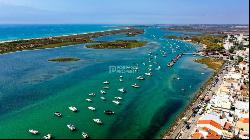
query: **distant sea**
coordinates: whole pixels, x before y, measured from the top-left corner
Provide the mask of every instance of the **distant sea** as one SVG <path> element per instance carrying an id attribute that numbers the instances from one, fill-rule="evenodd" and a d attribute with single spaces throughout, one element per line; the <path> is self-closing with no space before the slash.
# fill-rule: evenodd
<path id="1" fill-rule="evenodd" d="M 149 42 L 146 46 L 132 49 L 114 49 L 110 50 L 106 49 L 102 50 L 89 49 L 85 47 L 86 44 L 75 45 L 49 49 L 24 51 L 11 53 L 0 55 L 0 138 L 41 138 L 49 133 L 55 138 L 70 138 L 81 139 L 81 132 L 87 132 L 91 138 L 160 138 L 160 136 L 173 122 L 178 114 L 183 111 L 196 92 L 207 79 L 212 75 L 213 71 L 204 65 L 192 61 L 198 57 L 190 55 L 185 55 L 171 68 L 167 67 L 167 63 L 179 53 L 188 52 L 193 52 L 197 50 L 197 46 L 189 43 L 176 40 L 168 39 L 164 36 L 175 35 L 180 36 L 188 33 L 177 32 L 164 30 L 157 26 L 151 26 L 149 27 L 139 27 L 145 29 L 145 33 L 134 37 L 129 37 L 123 34 L 107 36 L 96 38 L 94 40 L 108 41 L 124 39 L 135 39 Z M 3 41 L 65 35 L 107 30 L 119 28 L 119 26 L 105 25 L 0 25 L 0 40 Z M 81 61 L 64 63 L 49 62 L 46 60 L 58 57 L 79 57 Z M 103 81 L 110 81 L 106 96 L 102 95 L 99 90 L 103 90 Z M 92 118 L 100 118 L 104 123 L 101 127 L 93 122 Z M 108 116 L 103 113 L 106 109 L 112 109 L 116 114 L 112 116 Z M 68 124 L 74 124 L 77 129 L 75 132 L 70 132 L 66 126 Z M 116 96 L 122 97 L 121 104 L 117 105 L 112 102 Z M 32 135 L 26 131 L 33 129 L 39 130 L 39 135 Z M 76 106 L 80 112 L 74 113 L 67 108 L 70 106 Z M 52 114 L 57 111 L 62 112 L 62 118 L 57 118 Z M 143 74 L 151 69 L 154 76 L 148 77 Z M 131 68 L 138 65 L 139 71 L 130 71 L 127 67 Z M 139 81 L 135 79 L 140 75 L 144 75 L 145 80 Z M 141 88 L 135 89 L 130 86 L 136 82 Z M 118 88 L 125 88 L 127 93 L 119 93 Z M 88 110 L 89 105 L 96 108 L 95 112 Z M 85 101 L 86 98 L 90 98 L 94 101 L 91 103 Z M 91 98 L 88 94 L 93 92 L 97 95 Z M 123 77 L 123 82 L 118 81 L 121 74 Z M 103 102 L 100 97 L 105 96 L 107 100 Z M 162 56 L 162 51 L 166 52 L 167 56 Z M 180 80 L 176 80 L 179 76 Z"/>

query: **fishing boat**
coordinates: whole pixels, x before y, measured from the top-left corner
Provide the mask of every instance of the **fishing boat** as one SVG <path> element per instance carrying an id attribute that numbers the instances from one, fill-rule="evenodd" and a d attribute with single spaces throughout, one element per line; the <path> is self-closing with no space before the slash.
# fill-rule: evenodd
<path id="1" fill-rule="evenodd" d="M 90 106 L 87 108 L 92 111 L 95 111 L 96 109 L 94 107 Z"/>
<path id="2" fill-rule="evenodd" d="M 40 132 L 38 131 L 33 129 L 29 129 L 28 132 L 34 135 L 36 135 Z"/>
<path id="3" fill-rule="evenodd" d="M 144 77 L 143 76 L 139 76 L 135 79 L 140 80 L 144 80 Z"/>
<path id="4" fill-rule="evenodd" d="M 130 85 L 135 88 L 139 88 L 140 86 L 135 83 L 136 84 Z"/>
<path id="5" fill-rule="evenodd" d="M 72 131 L 76 130 L 75 126 L 71 124 L 68 124 L 67 126 L 70 131 Z"/>
<path id="6" fill-rule="evenodd" d="M 111 110 L 104 110 L 104 113 L 107 115 L 114 115 L 116 113 Z"/>
<path id="7" fill-rule="evenodd" d="M 82 131 L 82 135 L 83 139 L 88 139 L 89 137 L 87 133 L 83 132 Z"/>
<path id="8" fill-rule="evenodd" d="M 70 110 L 73 112 L 77 112 L 77 108 L 73 106 L 70 106 L 69 109 Z"/>
<path id="9" fill-rule="evenodd" d="M 116 100 L 113 100 L 112 102 L 118 105 L 120 104 L 120 102 Z"/>
<path id="10" fill-rule="evenodd" d="M 43 139 L 52 139 L 52 135 L 50 134 L 46 134 L 48 135 L 43 136 Z"/>
<path id="11" fill-rule="evenodd" d="M 92 102 L 92 100 L 88 98 L 85 100 L 88 102 Z"/>
<path id="12" fill-rule="evenodd" d="M 55 112 L 54 115 L 58 117 L 61 117 L 63 115 L 59 112 Z"/>
<path id="13" fill-rule="evenodd" d="M 118 100 L 122 100 L 122 97 L 113 97 Z"/>
<path id="14" fill-rule="evenodd" d="M 120 78 L 123 78 L 123 76 L 120 76 Z"/>
<path id="15" fill-rule="evenodd" d="M 117 90 L 120 91 L 118 92 L 124 93 L 127 91 L 123 88 L 121 88 Z"/>
<path id="16" fill-rule="evenodd" d="M 109 84 L 109 82 L 108 81 L 104 81 L 103 84 Z"/>
<path id="17" fill-rule="evenodd" d="M 106 98 L 102 96 L 101 98 L 100 96 L 101 99 L 105 101 L 106 99 Z"/>
<path id="18" fill-rule="evenodd" d="M 95 96 L 97 94 L 93 93 L 90 93 L 89 96 Z"/>
<path id="19" fill-rule="evenodd" d="M 101 120 L 97 118 L 98 119 L 93 119 L 94 122 L 100 125 L 102 125 L 103 124 Z"/>
<path id="20" fill-rule="evenodd" d="M 101 95 L 102 94 L 106 94 L 107 93 L 103 90 L 100 90 Z"/>

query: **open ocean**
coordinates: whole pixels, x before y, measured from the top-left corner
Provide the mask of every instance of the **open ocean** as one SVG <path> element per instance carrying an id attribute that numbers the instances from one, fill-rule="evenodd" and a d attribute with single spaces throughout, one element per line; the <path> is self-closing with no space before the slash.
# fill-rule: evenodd
<path id="1" fill-rule="evenodd" d="M 181 35 L 185 33 L 162 30 L 154 25 L 150 27 L 145 27 L 145 33 L 141 35 L 133 37 L 128 37 L 125 35 L 115 35 L 96 38 L 94 40 L 104 40 L 131 39 L 144 40 L 149 41 L 147 45 L 141 48 L 127 49 L 98 50 L 85 48 L 85 44 L 69 46 L 58 48 L 17 52 L 0 55 L 0 138 L 41 138 L 49 133 L 55 138 L 73 138 L 80 139 L 82 131 L 87 132 L 91 138 L 160 138 L 160 136 L 173 122 L 176 117 L 186 106 L 203 83 L 212 75 L 213 71 L 204 65 L 193 62 L 196 57 L 191 55 L 184 55 L 172 68 L 168 68 L 166 64 L 176 55 L 183 52 L 194 52 L 198 48 L 192 44 L 180 41 L 165 38 L 166 35 Z M 0 41 L 35 38 L 74 34 L 106 30 L 115 29 L 120 27 L 108 25 L 0 25 Z M 75 62 L 68 62 L 62 63 L 48 62 L 47 60 L 56 57 L 77 57 L 82 60 Z M 100 98 L 100 91 L 104 85 L 102 82 L 106 80 L 110 82 L 109 87 L 105 96 L 107 100 L 103 102 Z M 152 65 L 153 73 L 153 77 L 148 77 L 143 81 L 136 80 L 136 77 L 145 73 L 150 66 L 148 65 Z M 138 64 L 139 72 L 126 70 L 122 71 L 117 71 L 125 66 L 133 67 Z M 116 95 L 123 98 L 120 105 L 115 105 L 112 101 Z M 107 109 L 111 109 L 115 112 L 115 116 L 107 116 L 102 112 Z M 66 126 L 69 123 L 74 124 L 77 129 L 75 132 L 70 132 Z M 96 124 L 91 120 L 94 118 L 99 118 L 105 123 L 101 126 Z M 28 129 L 34 129 L 39 130 L 39 135 L 32 135 L 28 133 Z M 80 112 L 74 113 L 67 108 L 70 106 L 76 106 Z M 128 91 L 125 94 L 119 93 L 117 89 L 123 87 Z M 57 111 L 62 113 L 62 118 L 57 118 L 52 114 Z M 140 88 L 136 89 L 130 86 L 134 83 L 140 84 Z M 96 108 L 95 112 L 88 110 L 87 106 L 92 106 Z M 150 50 L 153 56 L 152 62 L 148 62 Z M 96 92 L 96 97 L 88 97 L 90 92 Z M 167 56 L 163 57 L 160 51 L 163 50 L 167 52 Z M 90 103 L 85 101 L 86 98 L 92 98 L 94 102 Z M 120 83 L 119 78 L 120 74 L 124 77 L 124 81 Z M 110 68 L 116 68 L 116 71 L 110 72 Z M 161 70 L 154 70 L 160 65 Z M 175 79 L 179 76 L 180 80 Z M 144 61 L 146 65 L 142 65 Z"/>

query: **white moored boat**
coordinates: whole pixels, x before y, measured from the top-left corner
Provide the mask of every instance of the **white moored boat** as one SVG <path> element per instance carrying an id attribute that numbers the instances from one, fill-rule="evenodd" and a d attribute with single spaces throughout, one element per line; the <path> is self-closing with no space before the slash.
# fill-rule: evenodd
<path id="1" fill-rule="evenodd" d="M 144 80 L 144 77 L 140 76 L 139 76 L 135 79 L 140 80 Z"/>
<path id="2" fill-rule="evenodd" d="M 68 124 L 67 126 L 70 131 L 72 131 L 76 130 L 75 126 L 71 124 Z"/>
<path id="3" fill-rule="evenodd" d="M 94 107 L 90 106 L 89 105 L 88 109 L 94 111 L 96 110 Z"/>
<path id="4" fill-rule="evenodd" d="M 102 94 L 106 94 L 107 93 L 103 90 L 100 90 L 101 95 Z"/>
<path id="5" fill-rule="evenodd" d="M 29 133 L 34 134 L 32 135 L 37 135 L 38 133 L 38 131 L 33 129 L 29 129 L 29 131 L 28 129 Z"/>
<path id="6" fill-rule="evenodd" d="M 136 84 L 130 85 L 135 88 L 139 88 L 140 86 L 135 83 Z"/>
<path id="7" fill-rule="evenodd" d="M 48 134 L 44 136 L 43 139 L 52 139 L 52 135 L 50 134 Z"/>
<path id="8" fill-rule="evenodd" d="M 82 136 L 84 140 L 85 139 L 89 138 L 88 134 L 84 132 L 82 132 Z"/>
<path id="9" fill-rule="evenodd" d="M 101 125 L 103 124 L 101 120 L 99 119 L 93 119 L 94 122 Z"/>
<path id="10" fill-rule="evenodd" d="M 89 96 L 95 96 L 97 94 L 93 93 L 90 93 Z"/>
<path id="11" fill-rule="evenodd" d="M 118 92 L 124 93 L 127 91 L 123 88 L 121 88 L 117 90 L 120 91 Z"/>
<path id="12" fill-rule="evenodd" d="M 70 106 L 69 109 L 73 112 L 77 112 L 77 108 L 73 106 Z"/>
<path id="13" fill-rule="evenodd" d="M 88 102 L 92 102 L 92 100 L 88 98 L 85 100 Z"/>
<path id="14" fill-rule="evenodd" d="M 103 97 L 99 97 L 104 101 L 106 100 L 106 98 L 102 96 Z"/>
<path id="15" fill-rule="evenodd" d="M 122 97 L 113 97 L 118 100 L 122 100 Z"/>
<path id="16" fill-rule="evenodd" d="M 108 81 L 104 81 L 103 84 L 109 84 L 109 82 Z"/>
<path id="17" fill-rule="evenodd" d="M 120 104 L 120 102 L 115 100 L 112 101 L 112 102 L 118 105 Z"/>

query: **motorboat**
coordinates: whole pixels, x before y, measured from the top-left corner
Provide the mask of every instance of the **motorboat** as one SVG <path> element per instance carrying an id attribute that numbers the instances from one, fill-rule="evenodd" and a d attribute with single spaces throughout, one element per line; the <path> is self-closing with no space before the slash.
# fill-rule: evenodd
<path id="1" fill-rule="evenodd" d="M 123 78 L 123 76 L 120 76 L 120 78 Z"/>
<path id="2" fill-rule="evenodd" d="M 106 94 L 107 93 L 103 90 L 100 90 L 101 95 L 102 94 Z"/>
<path id="3" fill-rule="evenodd" d="M 102 125 L 103 124 L 101 120 L 97 118 L 98 119 L 93 119 L 94 122 L 100 125 Z"/>
<path id="4" fill-rule="evenodd" d="M 122 100 L 122 97 L 113 97 L 118 100 Z"/>
<path id="5" fill-rule="evenodd" d="M 104 86 L 103 89 L 109 89 L 109 87 L 108 86 Z"/>
<path id="6" fill-rule="evenodd" d="M 102 96 L 103 97 L 99 97 L 103 100 L 106 100 L 106 98 Z"/>
<path id="7" fill-rule="evenodd" d="M 161 68 L 159 65 L 156 69 L 155 67 L 155 70 L 160 70 Z"/>
<path id="8" fill-rule="evenodd" d="M 48 134 L 44 136 L 43 139 L 52 139 L 52 135 L 50 134 Z"/>
<path id="9" fill-rule="evenodd" d="M 143 76 L 139 76 L 135 79 L 140 80 L 145 80 L 145 79 Z"/>
<path id="10" fill-rule="evenodd" d="M 122 82 L 123 82 L 123 79 L 120 78 L 119 81 Z"/>
<path id="11" fill-rule="evenodd" d="M 92 102 L 92 100 L 88 98 L 85 100 L 88 102 Z"/>
<path id="12" fill-rule="evenodd" d="M 92 111 L 95 111 L 96 109 L 94 107 L 90 106 L 87 108 Z"/>
<path id="13" fill-rule="evenodd" d="M 61 117 L 63 115 L 59 112 L 55 112 L 54 115 L 58 117 Z"/>
<path id="14" fill-rule="evenodd" d="M 89 96 L 95 96 L 97 94 L 93 93 L 90 93 Z"/>
<path id="15" fill-rule="evenodd" d="M 152 73 L 150 71 L 149 73 L 145 73 L 146 76 L 152 76 Z"/>
<path id="16" fill-rule="evenodd" d="M 109 82 L 108 81 L 104 81 L 103 84 L 109 84 Z"/>
<path id="17" fill-rule="evenodd" d="M 76 130 L 75 126 L 71 124 L 68 124 L 67 126 L 70 131 L 72 131 Z"/>
<path id="18" fill-rule="evenodd" d="M 36 135 L 40 132 L 38 131 L 33 129 L 29 129 L 28 132 L 34 135 Z"/>
<path id="19" fill-rule="evenodd" d="M 117 90 L 120 91 L 118 92 L 124 93 L 127 91 L 123 88 L 121 88 Z"/>
<path id="20" fill-rule="evenodd" d="M 116 100 L 113 100 L 112 102 L 118 105 L 120 104 L 120 102 Z"/>
<path id="21" fill-rule="evenodd" d="M 108 115 L 114 115 L 116 113 L 111 110 L 104 110 L 104 113 Z"/>
<path id="22" fill-rule="evenodd" d="M 130 85 L 135 88 L 139 88 L 140 86 L 135 83 L 136 84 Z"/>
<path id="23" fill-rule="evenodd" d="M 73 106 L 70 106 L 69 109 L 73 112 L 77 112 L 77 108 Z"/>
<path id="24" fill-rule="evenodd" d="M 88 134 L 84 132 L 82 132 L 82 136 L 84 140 L 85 139 L 89 138 Z"/>

